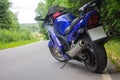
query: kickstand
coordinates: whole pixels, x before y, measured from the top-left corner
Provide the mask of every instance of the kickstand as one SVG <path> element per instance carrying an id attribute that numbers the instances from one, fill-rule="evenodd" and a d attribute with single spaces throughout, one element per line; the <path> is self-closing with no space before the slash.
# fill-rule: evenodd
<path id="1" fill-rule="evenodd" d="M 66 61 L 61 68 L 62 70 L 68 62 L 69 61 Z"/>

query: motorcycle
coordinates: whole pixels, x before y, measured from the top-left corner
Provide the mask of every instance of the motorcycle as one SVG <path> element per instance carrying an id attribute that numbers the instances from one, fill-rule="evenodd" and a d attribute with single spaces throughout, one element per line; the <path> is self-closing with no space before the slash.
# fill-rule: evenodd
<path id="1" fill-rule="evenodd" d="M 109 39 L 113 34 L 112 32 L 105 32 L 104 28 L 100 22 L 100 17 L 101 19 L 100 12 L 100 5 L 98 1 L 97 0 L 93 0 L 84 5 L 79 9 L 80 13 L 80 15 L 79 17 L 75 17 L 74 15 L 66 11 L 65 12 L 65 8 L 57 6 L 54 6 L 49 9 L 47 16 L 43 19 L 42 20 L 39 16 L 39 20 L 44 21 L 44 25 L 47 31 L 48 31 L 48 35 L 50 40 L 48 44 L 49 49 L 53 57 L 57 60 L 61 62 L 67 62 L 71 60 L 76 60 L 84 63 L 90 71 L 97 73 L 99 73 L 103 72 L 106 67 L 107 63 L 107 56 L 106 51 L 104 47 L 104 45 Z"/>

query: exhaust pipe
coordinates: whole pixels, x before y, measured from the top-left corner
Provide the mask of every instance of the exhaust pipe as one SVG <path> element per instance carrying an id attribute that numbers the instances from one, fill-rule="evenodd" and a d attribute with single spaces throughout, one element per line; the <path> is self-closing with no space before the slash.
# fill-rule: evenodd
<path id="1" fill-rule="evenodd" d="M 107 43 L 115 34 L 113 31 L 108 31 L 107 33 L 107 37 L 104 41 L 103 44 Z"/>
<path id="2" fill-rule="evenodd" d="M 84 49 L 86 45 L 85 41 L 82 40 L 78 42 L 68 53 L 68 55 L 72 58 L 73 58 Z"/>
<path id="3" fill-rule="evenodd" d="M 114 36 L 114 35 L 113 31 L 108 31 L 107 34 L 109 38 L 110 36 L 110 38 Z"/>

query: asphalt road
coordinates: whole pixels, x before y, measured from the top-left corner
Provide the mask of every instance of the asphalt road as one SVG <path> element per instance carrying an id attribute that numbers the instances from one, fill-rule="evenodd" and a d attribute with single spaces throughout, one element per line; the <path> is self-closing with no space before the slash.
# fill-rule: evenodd
<path id="1" fill-rule="evenodd" d="M 14 48 L 2 50 L 0 52 L 0 80 L 120 80 L 120 75 L 114 71 L 111 65 L 109 63 L 106 69 L 103 74 L 99 74 L 93 73 L 88 70 L 87 69 L 82 63 L 75 61 L 70 61 L 62 70 L 61 67 L 62 67 L 64 63 L 59 62 L 54 59 L 51 55 L 47 47 L 47 45 L 48 41 L 40 41 L 42 42 L 38 42 L 27 45 Z"/>

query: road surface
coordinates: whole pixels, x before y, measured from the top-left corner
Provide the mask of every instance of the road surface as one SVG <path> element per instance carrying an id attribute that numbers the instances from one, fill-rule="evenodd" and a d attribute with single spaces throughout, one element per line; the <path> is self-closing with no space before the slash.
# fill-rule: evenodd
<path id="1" fill-rule="evenodd" d="M 85 64 L 80 63 L 76 61 L 70 61 L 62 70 L 61 67 L 62 67 L 64 63 L 59 62 L 54 59 L 50 54 L 49 49 L 48 51 L 47 45 L 48 41 L 40 41 L 42 42 L 38 42 L 30 44 L 27 45 L 14 48 L 2 50 L 0 50 L 0 80 L 120 80 L 120 75 L 117 73 L 115 73 L 111 65 L 108 64 L 107 68 L 106 69 L 103 74 L 99 74 L 93 73 L 88 70 L 87 69 L 84 65 Z"/>

